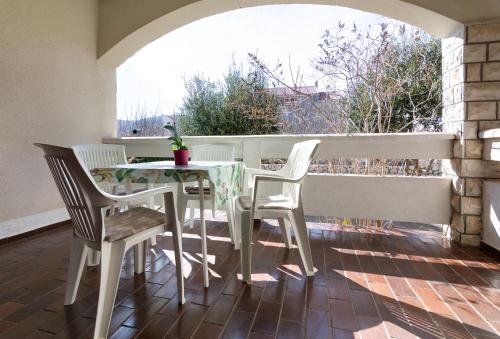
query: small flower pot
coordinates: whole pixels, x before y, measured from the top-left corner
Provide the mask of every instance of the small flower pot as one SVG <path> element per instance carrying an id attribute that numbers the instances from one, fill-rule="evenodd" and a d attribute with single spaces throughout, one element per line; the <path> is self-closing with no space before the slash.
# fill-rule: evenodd
<path id="1" fill-rule="evenodd" d="M 174 157 L 175 165 L 180 166 L 186 166 L 188 165 L 189 155 L 189 150 L 174 150 L 173 153 L 174 153 Z"/>

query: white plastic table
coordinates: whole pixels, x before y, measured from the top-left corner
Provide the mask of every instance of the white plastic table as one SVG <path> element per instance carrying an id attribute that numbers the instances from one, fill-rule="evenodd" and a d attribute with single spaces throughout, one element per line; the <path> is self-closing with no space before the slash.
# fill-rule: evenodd
<path id="1" fill-rule="evenodd" d="M 183 188 L 182 184 L 188 182 L 197 182 L 199 189 L 199 199 L 201 230 L 203 263 L 204 283 L 205 287 L 209 286 L 207 255 L 206 230 L 204 211 L 204 197 L 203 184 L 206 179 L 213 185 L 215 193 L 215 203 L 217 208 L 227 207 L 228 214 L 228 222 L 232 223 L 234 219 L 234 214 L 233 197 L 237 196 L 241 190 L 242 176 L 244 169 L 244 163 L 233 161 L 208 162 L 202 161 L 191 162 L 186 166 L 176 166 L 173 161 L 159 161 L 157 162 L 151 162 L 131 164 L 123 164 L 112 166 L 105 168 L 95 168 L 90 171 L 93 177 L 96 182 L 109 182 L 118 184 L 133 183 L 159 184 L 172 183 L 177 183 L 178 193 Z M 234 229 L 234 225 L 231 224 L 228 226 Z M 177 195 L 179 200 L 180 194 Z M 179 220 L 180 223 L 184 222 Z"/>

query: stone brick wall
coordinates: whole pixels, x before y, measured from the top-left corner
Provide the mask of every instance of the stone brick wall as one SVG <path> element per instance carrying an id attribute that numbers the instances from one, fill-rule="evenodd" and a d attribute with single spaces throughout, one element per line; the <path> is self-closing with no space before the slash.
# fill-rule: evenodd
<path id="1" fill-rule="evenodd" d="M 480 131 L 500 127 L 500 113 L 499 109 L 500 91 L 500 22 L 491 24 L 471 25 L 459 30 L 452 36 L 443 40 L 443 131 L 457 134 L 453 149 L 454 158 L 444 163 L 443 173 L 453 176 L 451 203 L 454 212 L 451 222 L 451 237 L 461 244 L 476 246 L 480 244 L 482 225 L 482 181 L 488 178 L 500 178 L 500 165 L 495 162 L 482 160 L 483 142 L 477 137 Z"/>

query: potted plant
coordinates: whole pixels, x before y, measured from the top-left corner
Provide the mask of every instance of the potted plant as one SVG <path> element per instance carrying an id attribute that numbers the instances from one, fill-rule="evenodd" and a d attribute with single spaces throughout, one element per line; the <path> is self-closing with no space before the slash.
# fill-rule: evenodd
<path id="1" fill-rule="evenodd" d="M 184 166 L 188 165 L 189 151 L 187 147 L 184 143 L 181 137 L 178 133 L 176 127 L 168 124 L 163 127 L 173 133 L 168 139 L 172 141 L 172 148 L 174 156 L 175 165 Z"/>

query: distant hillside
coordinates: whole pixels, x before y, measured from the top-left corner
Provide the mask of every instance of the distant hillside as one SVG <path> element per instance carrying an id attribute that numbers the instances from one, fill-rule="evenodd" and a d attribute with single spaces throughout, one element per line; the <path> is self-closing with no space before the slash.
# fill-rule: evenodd
<path id="1" fill-rule="evenodd" d="M 162 127 L 168 123 L 173 124 L 174 122 L 174 116 L 162 115 L 157 115 L 155 116 L 147 117 L 134 120 L 125 120 L 117 119 L 117 131 L 119 137 L 138 136 L 164 136 L 170 134 Z"/>

